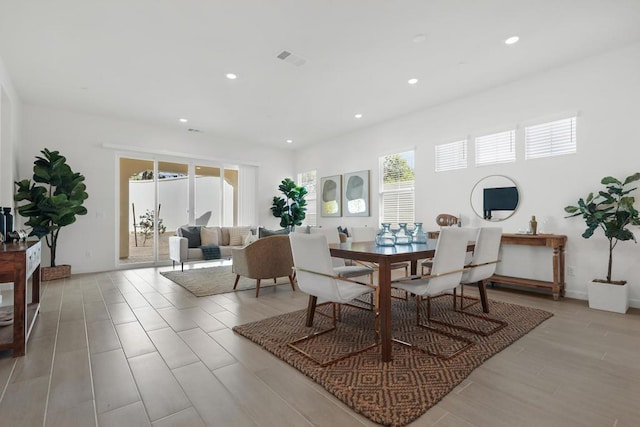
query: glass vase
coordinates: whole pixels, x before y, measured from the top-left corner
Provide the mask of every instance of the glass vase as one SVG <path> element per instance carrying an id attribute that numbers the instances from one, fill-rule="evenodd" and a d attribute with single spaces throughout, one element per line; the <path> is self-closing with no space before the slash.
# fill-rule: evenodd
<path id="1" fill-rule="evenodd" d="M 417 223 L 414 223 L 414 228 L 412 232 L 412 237 L 413 243 L 424 244 L 426 244 L 428 240 L 428 237 L 427 233 L 423 230 L 423 223 L 419 222 L 415 222 Z"/>
<path id="2" fill-rule="evenodd" d="M 390 223 L 381 223 L 382 227 L 376 237 L 376 245 L 381 246 L 394 246 L 396 243 L 396 237 L 390 228 Z"/>
<path id="3" fill-rule="evenodd" d="M 399 223 L 399 228 L 396 232 L 395 235 L 396 241 L 396 245 L 408 245 L 412 243 L 412 237 L 407 228 L 407 223 Z"/>

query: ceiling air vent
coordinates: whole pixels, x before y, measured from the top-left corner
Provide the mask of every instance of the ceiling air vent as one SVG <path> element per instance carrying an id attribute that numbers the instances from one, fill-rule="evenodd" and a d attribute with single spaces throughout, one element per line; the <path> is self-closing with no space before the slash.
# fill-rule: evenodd
<path id="1" fill-rule="evenodd" d="M 307 61 L 307 60 L 286 50 L 282 50 L 276 57 L 281 60 L 288 63 L 298 67 L 304 65 Z"/>

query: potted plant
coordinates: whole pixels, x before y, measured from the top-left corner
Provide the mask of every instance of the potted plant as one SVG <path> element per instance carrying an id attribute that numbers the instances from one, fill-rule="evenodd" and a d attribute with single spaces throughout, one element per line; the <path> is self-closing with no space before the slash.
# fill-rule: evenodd
<path id="1" fill-rule="evenodd" d="M 33 181 L 26 179 L 15 183 L 17 190 L 13 200 L 17 202 L 28 202 L 18 207 L 18 213 L 22 216 L 29 218 L 25 225 L 30 226 L 31 230 L 29 236 L 45 237 L 47 245 L 51 251 L 50 268 L 42 268 L 42 280 L 51 280 L 70 276 L 70 265 L 56 266 L 57 244 L 61 228 L 76 222 L 76 215 L 87 215 L 87 209 L 82 205 L 88 197 L 83 175 L 74 172 L 66 162 L 66 158 L 57 151 L 50 151 L 46 148 L 41 151 L 43 157 L 36 157 L 33 169 Z"/>
<path id="2" fill-rule="evenodd" d="M 606 187 L 596 194 L 590 193 L 586 199 L 580 198 L 575 206 L 565 206 L 565 211 L 571 215 L 566 217 L 582 216 L 585 221 L 587 228 L 581 237 L 590 238 L 597 228 L 602 229 L 609 242 L 609 255 L 606 279 L 595 279 L 588 284 L 589 306 L 594 308 L 624 313 L 628 308 L 628 285 L 626 281 L 612 281 L 613 251 L 619 242 L 630 240 L 636 241 L 635 236 L 628 226 L 635 225 L 640 225 L 640 218 L 638 210 L 634 207 L 635 197 L 630 195 L 637 187 L 631 185 L 640 179 L 640 172 L 627 177 L 623 182 L 609 175 L 600 181 Z"/>
<path id="3" fill-rule="evenodd" d="M 278 187 L 285 197 L 274 196 L 271 210 L 274 216 L 280 218 L 280 226 L 290 231 L 296 226 L 300 226 L 305 218 L 306 206 L 306 202 L 305 197 L 307 193 L 306 188 L 296 185 L 294 181 L 289 178 L 285 178 Z"/>

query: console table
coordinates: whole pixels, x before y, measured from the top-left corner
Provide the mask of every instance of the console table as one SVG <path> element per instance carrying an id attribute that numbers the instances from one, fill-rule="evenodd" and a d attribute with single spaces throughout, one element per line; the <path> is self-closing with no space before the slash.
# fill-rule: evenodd
<path id="1" fill-rule="evenodd" d="M 0 244 L 0 283 L 13 282 L 13 324 L 0 327 L 0 350 L 13 349 L 13 357 L 24 356 L 26 349 L 26 343 L 39 310 L 40 298 L 40 277 L 41 243 L 37 242 L 24 242 Z M 31 294 L 31 302 L 27 303 L 28 290 L 27 285 L 30 278 L 32 283 Z"/>
<path id="2" fill-rule="evenodd" d="M 489 280 L 490 282 L 516 285 L 521 286 L 548 289 L 552 291 L 554 300 L 558 300 L 559 296 L 564 296 L 565 290 L 565 258 L 564 251 L 567 239 L 567 235 L 545 234 L 538 234 L 534 235 L 524 234 L 503 234 L 501 242 L 506 245 L 521 245 L 549 247 L 553 249 L 552 265 L 553 277 L 552 282 L 517 277 L 498 275 L 492 276 Z"/>

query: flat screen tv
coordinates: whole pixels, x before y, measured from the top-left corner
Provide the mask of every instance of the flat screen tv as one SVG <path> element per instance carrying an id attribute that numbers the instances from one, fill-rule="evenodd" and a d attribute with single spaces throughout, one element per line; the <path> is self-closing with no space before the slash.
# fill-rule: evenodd
<path id="1" fill-rule="evenodd" d="M 507 187 L 485 188 L 483 190 L 483 203 L 484 219 L 491 220 L 493 211 L 511 211 L 515 210 L 518 204 L 519 197 L 518 194 L 517 187 Z"/>

